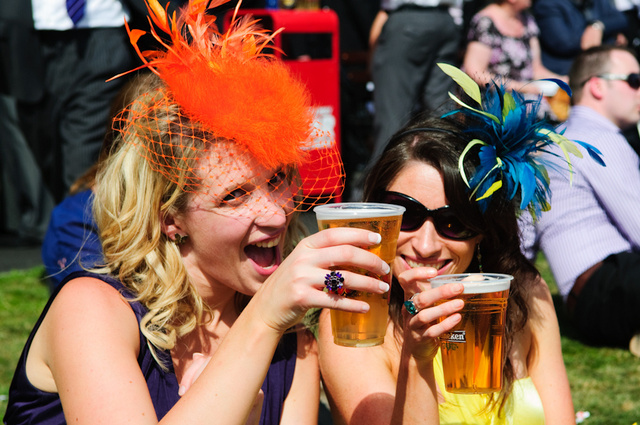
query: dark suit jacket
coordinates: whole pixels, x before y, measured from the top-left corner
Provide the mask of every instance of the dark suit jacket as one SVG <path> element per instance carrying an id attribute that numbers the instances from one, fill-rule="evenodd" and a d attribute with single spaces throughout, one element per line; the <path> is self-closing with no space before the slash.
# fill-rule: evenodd
<path id="1" fill-rule="evenodd" d="M 0 5 L 0 92 L 10 95 L 21 101 L 34 102 L 40 99 L 43 94 L 43 81 L 42 62 L 37 34 L 33 26 L 31 1 L 15 0 L 1 0 Z"/>
<path id="2" fill-rule="evenodd" d="M 605 26 L 603 44 L 614 43 L 617 34 L 625 32 L 627 25 L 626 17 L 614 7 L 612 0 L 534 0 L 532 11 L 540 30 L 539 38 L 542 52 L 542 63 L 551 71 L 564 75 L 568 73 L 574 58 L 581 52 L 580 39 L 589 21 L 598 20 L 603 22 Z"/>

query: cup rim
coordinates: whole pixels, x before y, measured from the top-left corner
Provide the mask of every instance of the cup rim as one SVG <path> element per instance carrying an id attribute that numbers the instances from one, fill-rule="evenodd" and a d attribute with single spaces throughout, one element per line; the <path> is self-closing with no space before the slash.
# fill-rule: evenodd
<path id="1" fill-rule="evenodd" d="M 390 217 L 401 216 L 407 208 L 395 204 L 372 202 L 342 202 L 338 203 L 327 204 L 314 207 L 313 210 L 316 214 L 317 219 L 324 219 L 357 218 Z"/>
<path id="2" fill-rule="evenodd" d="M 446 284 L 457 283 L 462 283 L 464 286 L 464 294 L 470 294 L 485 293 L 501 291 L 509 289 L 513 277 L 512 275 L 497 273 L 460 273 L 456 274 L 449 274 L 437 276 L 429 280 L 432 288 L 435 288 Z M 490 280 L 465 280 L 463 279 L 473 276 L 481 276 L 490 278 Z"/>

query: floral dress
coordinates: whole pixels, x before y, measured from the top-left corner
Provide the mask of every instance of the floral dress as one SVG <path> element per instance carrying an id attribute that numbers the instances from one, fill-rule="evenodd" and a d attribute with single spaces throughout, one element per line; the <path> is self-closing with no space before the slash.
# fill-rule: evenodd
<path id="1" fill-rule="evenodd" d="M 539 29 L 532 15 L 524 11 L 521 17 L 525 29 L 522 37 L 505 36 L 499 31 L 490 17 L 477 14 L 471 19 L 468 35 L 468 42 L 476 41 L 491 48 L 491 55 L 487 71 L 501 78 L 514 81 L 530 81 L 534 79 L 533 68 L 533 55 L 530 44 L 531 39 L 539 36 Z M 540 101 L 540 106 L 538 112 L 538 117 L 548 119 L 555 122 L 560 120 L 551 107 L 547 99 L 543 97 Z M 524 97 L 534 101 L 538 99 L 537 95 L 525 94 Z"/>
<path id="2" fill-rule="evenodd" d="M 472 19 L 468 35 L 468 42 L 476 41 L 491 48 L 491 57 L 487 70 L 495 75 L 516 81 L 528 81 L 533 79 L 533 58 L 530 43 L 531 39 L 538 36 L 539 30 L 532 15 L 523 12 L 522 21 L 525 28 L 524 33 L 521 37 L 506 36 L 501 34 L 490 17 L 476 14 Z"/>

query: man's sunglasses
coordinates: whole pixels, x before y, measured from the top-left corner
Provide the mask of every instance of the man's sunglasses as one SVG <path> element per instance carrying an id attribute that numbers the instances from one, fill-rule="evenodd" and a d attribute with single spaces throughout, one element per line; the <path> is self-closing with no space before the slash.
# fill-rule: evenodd
<path id="1" fill-rule="evenodd" d="M 640 88 L 640 73 L 631 73 L 627 75 L 621 74 L 603 74 L 597 75 L 590 77 L 582 83 L 584 84 L 590 79 L 595 77 L 604 79 L 609 81 L 613 81 L 617 80 L 621 81 L 625 81 L 632 89 L 637 90 Z"/>
<path id="2" fill-rule="evenodd" d="M 462 224 L 448 205 L 432 210 L 427 208 L 417 200 L 409 196 L 402 193 L 390 191 L 386 191 L 382 193 L 381 202 L 399 205 L 405 207 L 405 211 L 402 218 L 401 230 L 407 232 L 414 231 L 420 228 L 428 218 L 432 218 L 435 229 L 440 236 L 448 239 L 457 240 L 465 240 L 476 236 L 477 234 Z"/>

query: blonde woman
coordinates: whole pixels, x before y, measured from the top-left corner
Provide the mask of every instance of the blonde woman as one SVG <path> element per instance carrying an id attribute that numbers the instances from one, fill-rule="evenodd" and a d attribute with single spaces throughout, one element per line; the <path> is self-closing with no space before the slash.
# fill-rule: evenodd
<path id="1" fill-rule="evenodd" d="M 282 63 L 261 53 L 272 37 L 248 20 L 233 20 L 232 30 L 221 34 L 204 8 L 204 2 L 194 1 L 176 19 L 167 16 L 155 1 L 149 1 L 153 22 L 172 39 L 163 52 L 139 52 L 155 75 L 144 80 L 142 93 L 117 117 L 113 127 L 119 132 L 114 148 L 99 170 L 95 189 L 94 212 L 104 255 L 102 268 L 74 273 L 58 287 L 27 341 L 11 385 L 5 424 L 107 423 L 112 424 L 317 424 L 320 385 L 315 342 L 309 333 L 296 327 L 311 306 L 359 312 L 369 309 L 366 303 L 337 297 L 325 291 L 323 277 L 331 266 L 354 266 L 382 276 L 390 270 L 383 260 L 361 248 L 380 242 L 378 234 L 359 229 L 324 231 L 300 241 L 295 212 L 311 208 L 300 199 L 300 183 L 310 188 L 331 183 L 313 171 L 315 166 L 333 166 L 340 177 L 340 161 L 336 153 L 328 150 L 317 165 L 306 156 L 311 127 L 310 104 L 305 90 Z M 353 289 L 384 293 L 389 285 L 374 278 L 345 272 L 345 285 Z M 303 180 L 296 171 L 302 163 L 311 174 Z M 134 44 L 142 34 L 130 31 Z"/>

